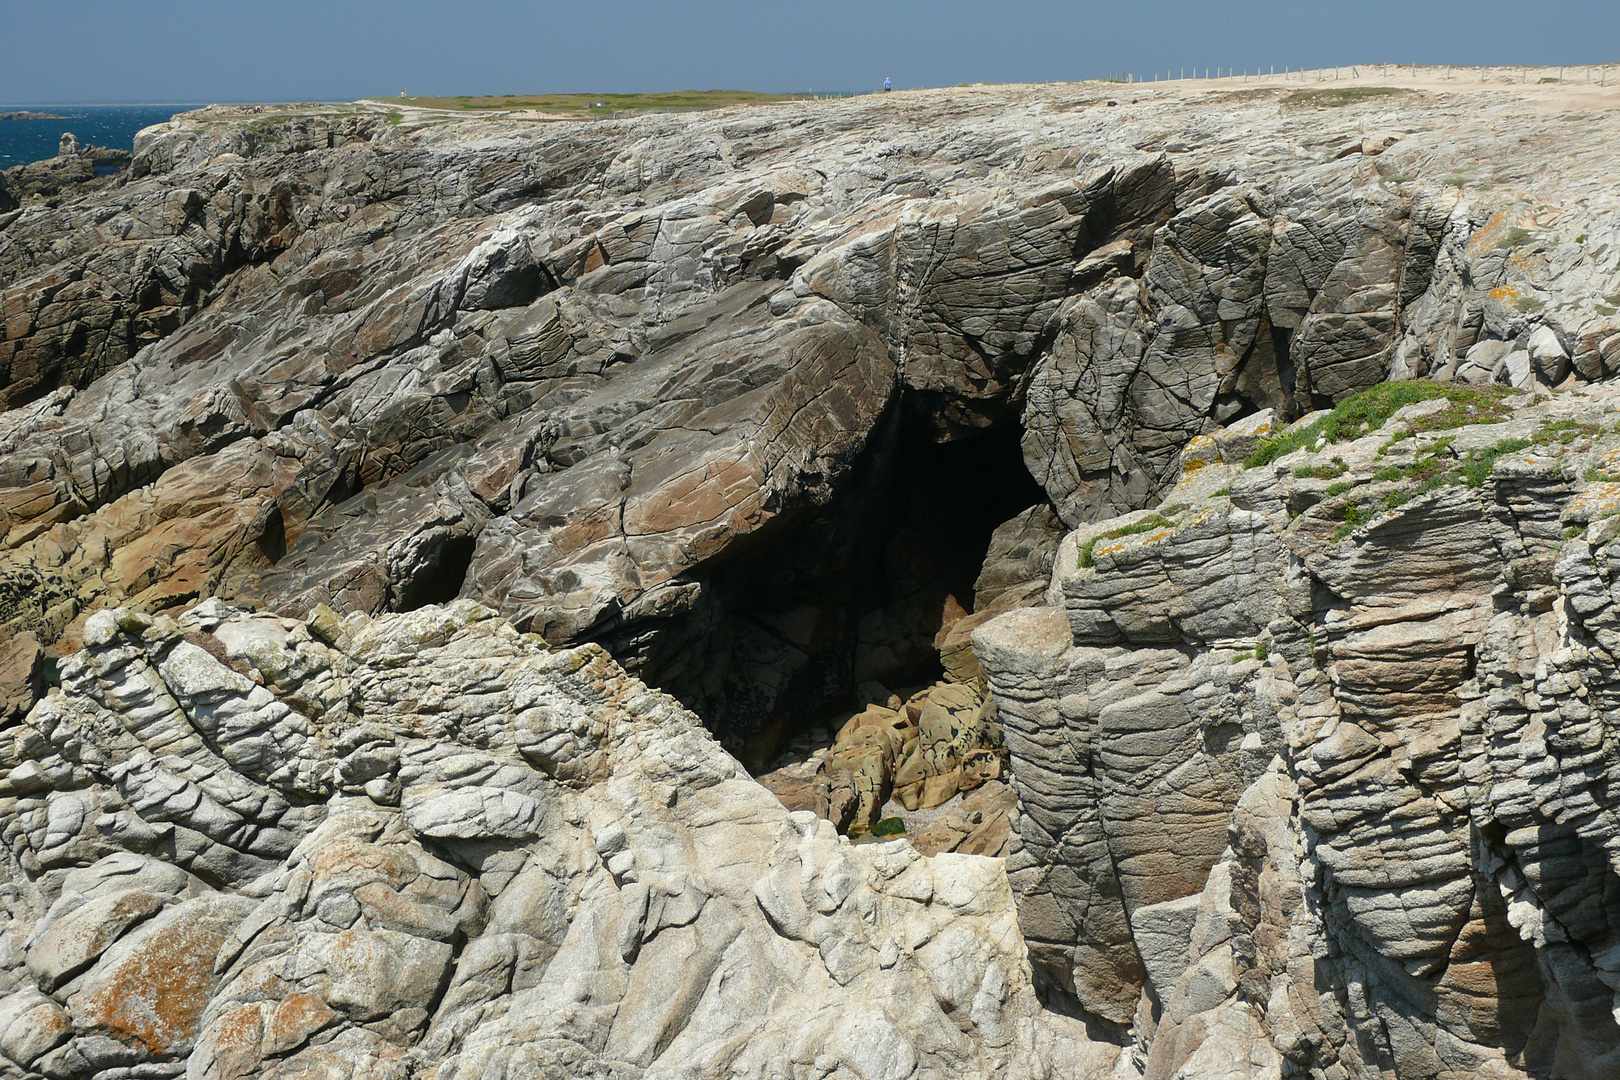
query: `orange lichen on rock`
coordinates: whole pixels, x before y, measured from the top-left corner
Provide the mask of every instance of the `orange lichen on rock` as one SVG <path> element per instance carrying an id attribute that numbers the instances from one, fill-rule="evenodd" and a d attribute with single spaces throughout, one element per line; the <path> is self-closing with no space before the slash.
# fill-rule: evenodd
<path id="1" fill-rule="evenodd" d="M 1509 227 L 1509 218 L 1505 212 L 1496 212 L 1470 238 L 1467 244 L 1468 253 L 1476 257 L 1493 248 Z"/>
<path id="2" fill-rule="evenodd" d="M 153 1055 L 170 1055 L 188 1051 L 197 1034 L 200 1017 L 215 983 L 214 959 L 228 932 L 247 911 L 244 898 L 215 895 L 196 899 L 169 910 L 111 950 L 67 1004 L 75 1025 L 81 1032 L 97 1031 Z"/>
<path id="3" fill-rule="evenodd" d="M 339 1014 L 314 995 L 306 993 L 294 993 L 285 998 L 276 1006 L 265 1027 L 263 1051 L 268 1055 L 284 1054 L 299 1047 L 311 1036 L 339 1020 Z"/>

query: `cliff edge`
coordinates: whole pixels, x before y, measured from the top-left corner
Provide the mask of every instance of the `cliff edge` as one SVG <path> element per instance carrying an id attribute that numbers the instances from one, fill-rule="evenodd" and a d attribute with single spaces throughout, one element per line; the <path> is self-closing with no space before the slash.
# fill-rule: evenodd
<path id="1" fill-rule="evenodd" d="M 562 1075 L 1349 1077 L 1611 1076 L 1620 1065 L 1612 844 L 1608 555 L 1620 449 L 1620 221 L 1607 146 L 1620 90 L 1437 80 L 977 87 L 576 123 L 361 105 L 196 111 L 141 134 L 130 169 L 93 190 L 0 214 L 0 760 L 9 925 L 0 954 L 0 1054 L 21 1076 L 499 1076 L 508 1054 Z M 792 812 L 752 779 L 813 741 L 822 748 L 771 783 Z M 938 827 L 930 837 L 854 843 L 824 817 L 855 832 Z"/>

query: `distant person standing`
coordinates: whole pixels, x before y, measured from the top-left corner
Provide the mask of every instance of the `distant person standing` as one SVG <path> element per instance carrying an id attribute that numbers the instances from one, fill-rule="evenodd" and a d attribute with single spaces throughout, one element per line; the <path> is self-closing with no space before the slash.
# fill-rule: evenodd
<path id="1" fill-rule="evenodd" d="M 884 81 L 883 88 L 883 92 L 890 92 L 892 89 L 892 82 L 887 76 Z"/>

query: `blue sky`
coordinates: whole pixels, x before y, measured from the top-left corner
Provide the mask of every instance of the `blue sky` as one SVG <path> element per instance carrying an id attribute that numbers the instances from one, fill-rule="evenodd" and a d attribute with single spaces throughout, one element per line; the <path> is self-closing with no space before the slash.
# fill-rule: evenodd
<path id="1" fill-rule="evenodd" d="M 1313 0 L 1233 2 L 1210 0 L 1003 0 L 999 2 L 880 0 L 785 3 L 732 0 L 587 2 L 299 0 L 146 0 L 0 0 L 0 103 L 337 100 L 396 93 L 631 92 L 725 87 L 774 91 L 869 90 L 890 75 L 898 87 L 1077 79 L 1187 67 L 1324 66 L 1353 63 L 1620 64 L 1620 4 L 1613 0 Z"/>

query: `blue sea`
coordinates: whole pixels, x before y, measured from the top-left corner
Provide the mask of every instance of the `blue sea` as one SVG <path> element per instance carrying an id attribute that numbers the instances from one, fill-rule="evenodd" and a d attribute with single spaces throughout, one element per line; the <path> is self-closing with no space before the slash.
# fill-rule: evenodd
<path id="1" fill-rule="evenodd" d="M 90 144 L 132 151 L 135 134 L 143 128 L 166 121 L 177 113 L 200 107 L 195 104 L 112 105 L 0 105 L 0 114 L 17 111 L 53 113 L 66 119 L 38 120 L 0 120 L 0 169 L 55 156 L 61 135 L 71 131 L 78 139 L 81 146 Z"/>

